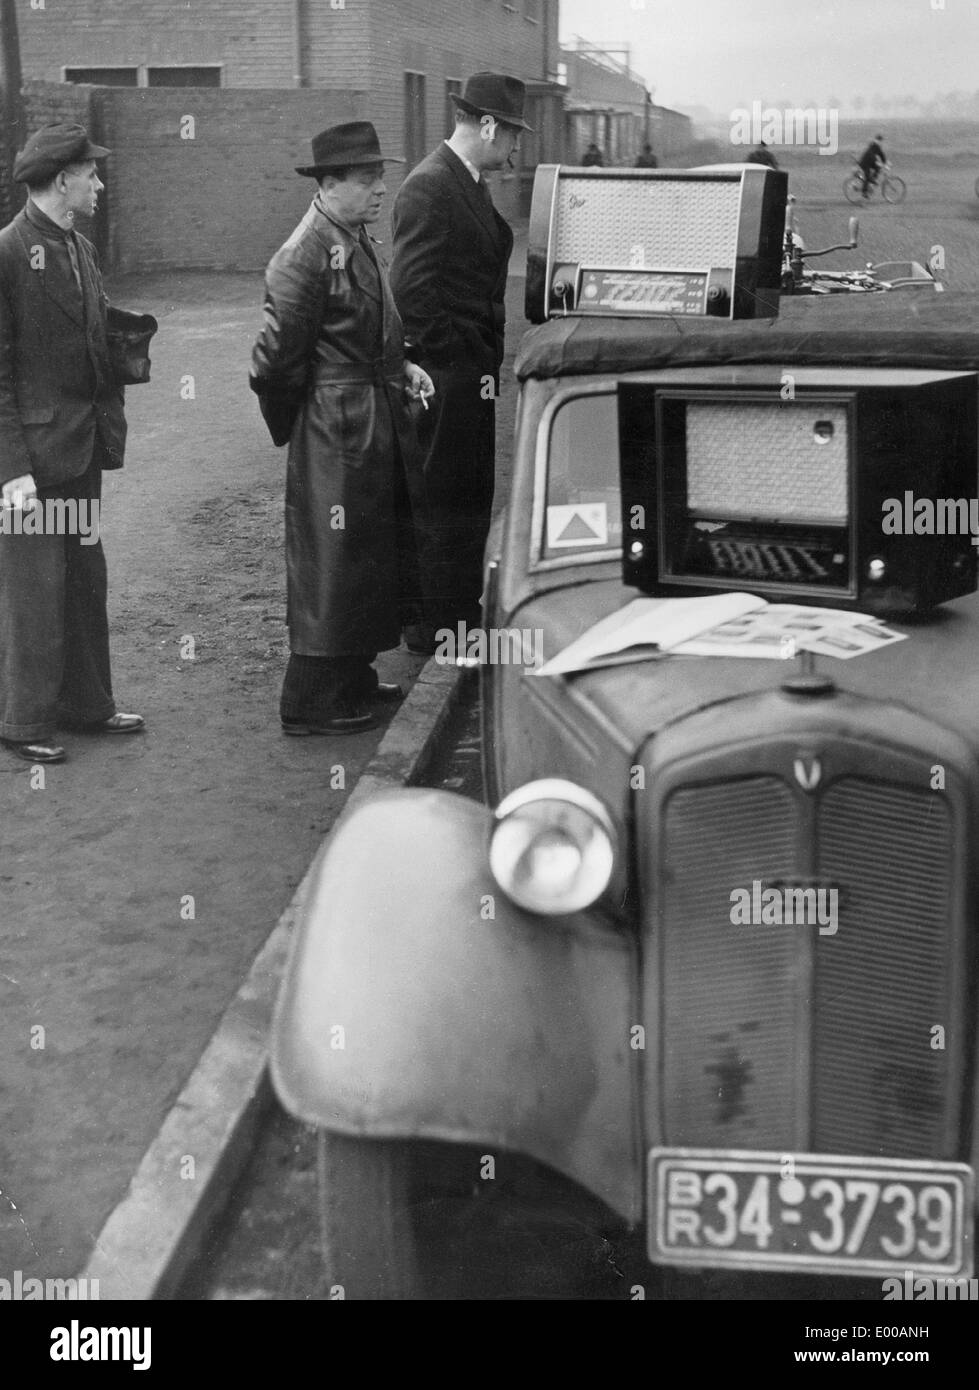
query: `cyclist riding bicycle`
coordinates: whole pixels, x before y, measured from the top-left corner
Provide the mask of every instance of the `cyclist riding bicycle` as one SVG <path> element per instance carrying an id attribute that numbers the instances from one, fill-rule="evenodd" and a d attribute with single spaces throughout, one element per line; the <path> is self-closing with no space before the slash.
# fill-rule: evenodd
<path id="1" fill-rule="evenodd" d="M 883 135 L 878 133 L 868 145 L 857 162 L 863 176 L 862 193 L 864 198 L 869 197 L 869 191 L 872 184 L 876 182 L 880 170 L 886 166 L 887 160 L 882 144 Z"/>

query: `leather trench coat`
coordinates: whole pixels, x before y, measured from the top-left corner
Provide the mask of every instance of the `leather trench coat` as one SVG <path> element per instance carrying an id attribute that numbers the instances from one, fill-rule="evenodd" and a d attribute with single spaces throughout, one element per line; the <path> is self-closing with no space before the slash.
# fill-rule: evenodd
<path id="1" fill-rule="evenodd" d="M 375 652 L 399 645 L 406 598 L 417 589 L 405 468 L 413 446 L 413 429 L 404 393 L 404 334 L 384 270 L 362 237 L 328 216 L 318 198 L 267 268 L 263 327 L 253 350 L 252 375 L 255 390 L 303 395 L 289 441 L 285 513 L 288 628 L 293 653 L 324 657 Z"/>

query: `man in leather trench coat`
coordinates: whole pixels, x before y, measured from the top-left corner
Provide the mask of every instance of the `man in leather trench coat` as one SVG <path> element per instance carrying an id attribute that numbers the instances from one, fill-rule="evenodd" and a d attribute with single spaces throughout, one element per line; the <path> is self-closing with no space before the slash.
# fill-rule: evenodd
<path id="1" fill-rule="evenodd" d="M 406 395 L 427 400 L 434 390 L 427 374 L 405 358 L 404 332 L 384 271 L 376 257 L 365 227 L 377 220 L 384 191 L 383 159 L 373 125 L 354 121 L 323 132 L 313 139 L 313 164 L 296 170 L 317 179 L 321 187 L 309 211 L 267 268 L 263 327 L 253 350 L 251 381 L 277 442 L 289 441 L 286 498 L 287 619 L 291 651 L 279 709 L 284 733 L 354 733 L 376 725 L 371 700 L 400 698 L 400 687 L 380 684 L 372 663 L 379 651 L 400 645 L 405 602 L 414 593 L 412 528 L 404 460 L 413 444 Z"/>

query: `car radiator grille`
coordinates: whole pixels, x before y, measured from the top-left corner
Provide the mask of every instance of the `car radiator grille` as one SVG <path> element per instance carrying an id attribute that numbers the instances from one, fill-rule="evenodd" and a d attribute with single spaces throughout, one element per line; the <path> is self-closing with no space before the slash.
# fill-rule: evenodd
<path id="1" fill-rule="evenodd" d="M 942 1153 L 946 1146 L 948 1054 L 930 1047 L 931 1028 L 948 1016 L 951 831 L 948 804 L 934 793 L 846 776 L 805 797 L 778 775 L 766 775 L 676 788 L 665 805 L 658 941 L 652 945 L 660 972 L 662 1086 L 658 1087 L 662 1142 L 672 1146 L 713 1146 L 912 1156 Z M 732 924 L 731 890 L 812 880 L 838 889 L 839 917 L 837 934 L 820 934 L 818 924 Z"/>

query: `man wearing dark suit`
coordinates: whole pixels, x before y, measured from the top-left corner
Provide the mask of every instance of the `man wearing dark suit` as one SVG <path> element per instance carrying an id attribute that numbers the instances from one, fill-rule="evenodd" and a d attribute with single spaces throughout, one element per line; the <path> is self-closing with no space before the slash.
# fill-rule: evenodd
<path id="1" fill-rule="evenodd" d="M 479 72 L 469 79 L 462 94 L 452 96 L 456 109 L 455 132 L 406 177 L 394 204 L 391 284 L 414 357 L 432 377 L 436 393 L 430 410 L 419 419 L 419 439 L 424 457 L 421 484 L 424 513 L 418 540 L 429 607 L 427 628 L 407 633 L 409 646 L 430 650 L 434 629 L 479 626 L 483 555 L 492 511 L 495 465 L 495 402 L 504 352 L 505 298 L 508 264 L 513 244 L 513 232 L 494 207 L 484 174 L 510 164 L 523 129 L 524 84 L 514 77 Z"/>
<path id="2" fill-rule="evenodd" d="M 45 127 L 31 136 L 14 164 L 14 179 L 26 183 L 30 194 L 25 208 L 0 234 L 0 478 L 3 512 L 0 534 L 0 742 L 30 762 L 62 762 L 66 751 L 52 740 L 57 724 L 100 733 L 129 734 L 144 728 L 140 715 L 118 713 L 112 696 L 106 608 L 106 566 L 97 528 L 102 469 L 122 467 L 126 430 L 123 395 L 111 368 L 107 334 L 107 303 L 93 245 L 73 228 L 76 215 L 92 216 L 102 186 L 95 163 L 109 151 L 91 142 L 82 126 L 61 124 Z M 69 524 L 83 514 L 96 519 L 94 534 Z"/>

